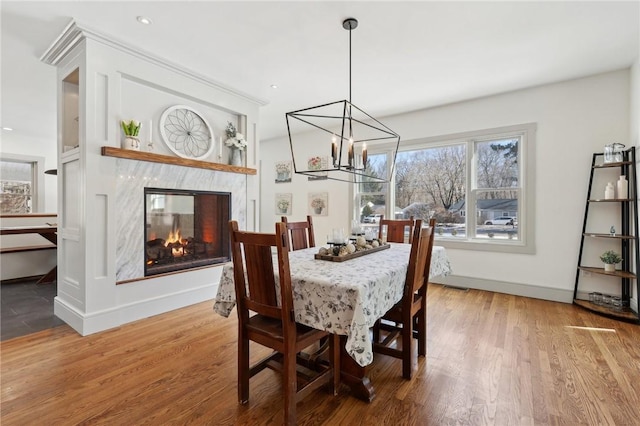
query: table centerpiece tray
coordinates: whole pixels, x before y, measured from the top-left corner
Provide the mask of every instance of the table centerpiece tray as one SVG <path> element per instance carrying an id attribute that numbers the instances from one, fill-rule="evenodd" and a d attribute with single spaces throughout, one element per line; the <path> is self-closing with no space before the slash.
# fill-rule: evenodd
<path id="1" fill-rule="evenodd" d="M 330 261 L 337 262 L 341 262 L 349 260 L 391 248 L 390 244 L 386 244 L 382 245 L 368 249 L 357 251 L 353 253 L 342 255 L 343 256 L 328 254 L 329 255 L 324 255 L 317 253 L 314 256 L 315 259 L 320 260 Z"/>

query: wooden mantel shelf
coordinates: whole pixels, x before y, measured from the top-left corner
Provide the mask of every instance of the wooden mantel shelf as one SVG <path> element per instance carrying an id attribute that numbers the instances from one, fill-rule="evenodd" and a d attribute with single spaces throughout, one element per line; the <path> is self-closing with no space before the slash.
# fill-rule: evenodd
<path id="1" fill-rule="evenodd" d="M 236 173 L 251 175 L 257 175 L 256 169 L 203 161 L 170 156 L 148 152 L 129 150 L 106 146 L 102 146 L 101 155 L 106 156 L 135 160 L 176 165 L 180 166 Z"/>

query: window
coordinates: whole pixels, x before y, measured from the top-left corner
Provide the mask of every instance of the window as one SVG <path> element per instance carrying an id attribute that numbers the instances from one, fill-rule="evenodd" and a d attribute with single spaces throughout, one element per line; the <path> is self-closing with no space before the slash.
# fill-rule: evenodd
<path id="1" fill-rule="evenodd" d="M 442 245 L 454 248 L 517 252 L 533 252 L 533 234 L 531 216 L 533 209 L 532 185 L 533 167 L 533 150 L 535 125 L 529 124 L 432 138 L 401 144 L 397 157 L 395 171 L 388 194 L 382 187 L 370 192 L 361 185 L 356 190 L 356 198 L 363 210 L 363 201 L 384 196 L 385 216 L 391 215 L 395 218 L 413 218 L 427 220 L 434 216 L 437 222 L 436 237 Z M 379 209 L 367 214 L 380 213 Z M 380 152 L 379 156 L 391 155 Z"/>
<path id="2" fill-rule="evenodd" d="M 38 170 L 42 169 L 41 165 L 44 163 L 44 158 L 23 156 L 3 156 L 0 160 L 0 214 L 26 214 L 38 211 L 38 201 L 42 202 L 43 196 L 42 191 L 38 191 L 39 185 L 41 178 L 38 174 Z"/>
<path id="3" fill-rule="evenodd" d="M 358 184 L 356 199 L 356 211 L 355 215 L 363 225 L 364 228 L 371 228 L 377 230 L 380 218 L 383 216 L 387 217 L 387 209 L 388 189 L 389 185 L 376 181 L 372 181 Z M 368 157 L 367 172 L 376 176 L 383 177 L 388 175 L 388 161 L 387 154 L 373 154 Z"/>

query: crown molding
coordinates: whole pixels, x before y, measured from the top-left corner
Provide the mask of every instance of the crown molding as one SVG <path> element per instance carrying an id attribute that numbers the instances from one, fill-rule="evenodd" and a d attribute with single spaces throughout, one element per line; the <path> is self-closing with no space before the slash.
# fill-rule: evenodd
<path id="1" fill-rule="evenodd" d="M 198 82 L 262 106 L 268 105 L 268 101 L 243 92 L 205 76 L 184 68 L 165 59 L 156 56 L 148 52 L 134 48 L 126 44 L 111 37 L 106 36 L 90 28 L 71 19 L 60 35 L 53 41 L 40 58 L 41 61 L 50 65 L 57 66 L 66 56 L 73 49 L 86 39 L 95 41 L 153 64 L 169 70 Z"/>

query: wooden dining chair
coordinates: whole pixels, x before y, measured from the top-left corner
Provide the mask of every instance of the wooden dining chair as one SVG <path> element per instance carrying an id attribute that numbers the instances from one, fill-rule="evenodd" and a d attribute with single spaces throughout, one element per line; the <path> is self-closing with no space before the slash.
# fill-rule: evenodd
<path id="1" fill-rule="evenodd" d="M 288 222 L 287 217 L 282 215 L 281 221 L 285 223 L 287 229 L 290 235 L 290 250 L 297 250 L 311 247 L 315 247 L 315 242 L 312 216 L 307 216 L 307 221 L 295 222 Z"/>
<path id="2" fill-rule="evenodd" d="M 383 236 L 383 227 L 387 226 L 387 242 L 405 243 L 405 232 L 408 227 L 409 243 L 413 242 L 412 241 L 415 223 L 413 215 L 408 219 L 386 219 L 382 218 L 379 222 L 379 230 L 378 235 Z"/>
<path id="3" fill-rule="evenodd" d="M 411 379 L 413 367 L 413 343 L 414 327 L 417 328 L 418 356 L 426 356 L 427 341 L 426 336 L 426 304 L 427 288 L 434 236 L 435 219 L 431 219 L 428 227 L 422 229 L 422 220 L 416 220 L 410 255 L 409 265 L 407 271 L 402 299 L 387 312 L 373 327 L 373 344 L 374 352 L 402 359 L 402 374 L 405 379 Z"/>
<path id="4" fill-rule="evenodd" d="M 239 231 L 237 221 L 229 221 L 229 227 L 234 273 L 238 318 L 238 396 L 240 404 L 248 403 L 249 396 L 249 379 L 267 367 L 281 372 L 284 397 L 284 424 L 296 425 L 296 403 L 321 386 L 329 383 L 335 396 L 338 388 L 340 375 L 339 362 L 339 336 L 296 323 L 294 319 L 293 302 L 288 252 L 288 236 L 284 223 L 275 223 L 276 234 L 255 233 Z M 329 339 L 329 363 L 315 363 L 312 368 L 298 368 L 298 353 L 322 339 Z M 249 364 L 249 341 L 271 348 L 274 352 L 253 365 Z M 273 247 L 277 248 L 277 279 L 274 269 Z M 277 287 L 281 290 L 279 299 Z"/>

